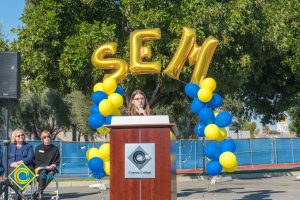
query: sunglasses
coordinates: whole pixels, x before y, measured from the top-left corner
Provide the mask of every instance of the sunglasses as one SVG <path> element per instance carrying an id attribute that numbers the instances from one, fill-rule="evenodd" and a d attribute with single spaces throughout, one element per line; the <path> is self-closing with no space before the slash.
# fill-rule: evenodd
<path id="1" fill-rule="evenodd" d="M 48 138 L 51 139 L 51 137 L 49 136 L 44 136 L 43 139 L 44 139 Z"/>
<path id="2" fill-rule="evenodd" d="M 17 135 L 14 137 L 22 137 L 20 136 L 24 137 L 26 135 L 23 134 L 19 134 L 21 135 Z"/>

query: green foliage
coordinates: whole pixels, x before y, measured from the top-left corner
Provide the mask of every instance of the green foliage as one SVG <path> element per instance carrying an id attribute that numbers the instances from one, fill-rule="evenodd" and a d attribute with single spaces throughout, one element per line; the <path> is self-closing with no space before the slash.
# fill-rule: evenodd
<path id="1" fill-rule="evenodd" d="M 96 132 L 88 126 L 87 121 L 87 119 L 90 113 L 88 108 L 91 107 L 91 101 L 80 91 L 73 91 L 64 98 L 65 102 L 66 102 L 69 109 L 70 115 L 70 119 L 71 125 L 75 127 L 79 134 L 85 136 L 85 138 L 89 138 L 93 141 L 93 134 Z"/>
<path id="2" fill-rule="evenodd" d="M 69 112 L 67 107 L 63 101 L 60 94 L 54 90 L 46 89 L 40 94 L 31 92 L 27 92 L 22 94 L 18 104 L 14 105 L 14 110 L 11 119 L 12 123 L 15 127 L 19 127 L 25 130 L 32 130 L 32 127 L 35 127 L 38 131 L 39 135 L 43 130 L 48 130 L 55 140 L 57 134 L 70 126 L 69 117 L 68 119 Z"/>
<path id="3" fill-rule="evenodd" d="M 152 57 L 149 61 L 160 60 L 163 70 L 167 66 L 174 54 L 179 44 L 183 26 L 195 28 L 197 32 L 197 44 L 200 45 L 210 34 L 220 40 L 207 75 L 213 77 L 217 80 L 217 92 L 227 99 L 222 109 L 231 111 L 235 118 L 236 127 L 243 127 L 243 122 L 254 116 L 262 116 L 262 123 L 274 122 L 278 113 L 283 112 L 297 104 L 296 95 L 300 88 L 300 4 L 298 0 L 253 1 L 249 0 L 217 1 L 204 0 L 200 1 L 188 0 L 183 1 L 155 0 L 144 0 L 140 1 L 126 0 L 121 1 L 101 0 L 28 0 L 23 17 L 24 27 L 16 29 L 19 39 L 11 44 L 13 49 L 22 52 L 22 78 L 27 81 L 22 88 L 34 91 L 41 91 L 47 87 L 56 89 L 66 95 L 74 91 L 80 91 L 85 95 L 91 93 L 91 89 L 95 83 L 102 80 L 103 74 L 109 72 L 97 69 L 91 66 L 90 58 L 97 46 L 107 42 L 118 42 L 117 54 L 112 57 L 121 57 L 129 63 L 129 35 L 133 30 L 155 28 L 160 28 L 162 33 L 162 39 L 155 41 L 144 42 L 152 48 Z M 194 68 L 186 63 L 179 81 L 170 78 L 164 74 L 154 75 L 128 75 L 122 86 L 126 89 L 126 100 L 134 89 L 141 89 L 145 91 L 152 107 L 159 112 L 171 115 L 182 131 L 191 134 L 192 127 L 196 121 L 189 110 L 190 102 L 183 92 L 185 84 L 189 82 Z"/>
<path id="4" fill-rule="evenodd" d="M 297 105 L 292 106 L 289 110 L 288 112 L 291 118 L 291 124 L 289 125 L 289 129 L 290 131 L 294 131 L 297 135 L 298 136 L 300 136 L 300 107 L 297 103 Z M 299 95 L 298 93 L 298 103 L 299 101 L 300 93 Z"/>

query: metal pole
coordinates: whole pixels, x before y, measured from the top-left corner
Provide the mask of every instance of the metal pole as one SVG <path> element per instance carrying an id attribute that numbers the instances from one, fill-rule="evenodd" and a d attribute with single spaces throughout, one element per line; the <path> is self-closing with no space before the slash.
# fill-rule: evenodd
<path id="1" fill-rule="evenodd" d="M 182 160 L 181 153 L 181 147 L 182 143 L 181 145 L 181 138 L 179 141 L 179 168 L 182 169 L 182 163 L 181 165 Z"/>
<path id="2" fill-rule="evenodd" d="M 6 182 L 8 179 L 8 168 L 9 170 L 8 157 L 9 156 L 8 147 L 10 142 L 9 133 L 9 109 L 8 100 L 6 103 L 5 109 L 5 113 L 6 129 L 6 134 L 4 139 L 3 142 L 5 146 L 5 151 L 6 151 L 5 153 L 6 167 L 4 179 Z M 8 187 L 6 187 L 4 194 L 4 199 L 7 200 L 8 200 Z"/>
<path id="3" fill-rule="evenodd" d="M 60 152 L 61 156 L 60 154 L 61 157 L 60 170 L 59 169 L 60 173 L 60 177 L 62 175 L 62 171 L 63 159 L 63 150 L 62 152 L 63 148 L 62 150 L 63 146 L 62 148 L 62 143 L 60 140 Z"/>
<path id="4" fill-rule="evenodd" d="M 203 162 L 203 176 L 205 176 L 206 172 L 205 174 L 206 168 L 206 163 L 204 151 L 206 145 L 206 141 L 204 136 L 202 139 L 202 148 Z"/>
<path id="5" fill-rule="evenodd" d="M 295 163 L 294 156 L 294 151 L 293 138 L 291 138 L 291 142 L 292 154 L 292 159 L 293 163 Z"/>
<path id="6" fill-rule="evenodd" d="M 250 157 L 251 165 L 253 165 L 253 157 L 252 144 L 251 139 L 248 139 L 249 143 Z"/>

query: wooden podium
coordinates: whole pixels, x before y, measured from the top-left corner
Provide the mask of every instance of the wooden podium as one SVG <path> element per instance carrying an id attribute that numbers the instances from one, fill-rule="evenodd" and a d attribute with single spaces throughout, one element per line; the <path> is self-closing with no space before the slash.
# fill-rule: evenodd
<path id="1" fill-rule="evenodd" d="M 156 122 L 160 116 L 124 116 L 119 118 L 123 123 L 114 122 L 114 116 L 112 120 L 110 136 L 110 200 L 173 200 L 177 199 L 176 170 L 176 149 L 175 138 L 172 134 L 171 129 L 175 124 Z"/>

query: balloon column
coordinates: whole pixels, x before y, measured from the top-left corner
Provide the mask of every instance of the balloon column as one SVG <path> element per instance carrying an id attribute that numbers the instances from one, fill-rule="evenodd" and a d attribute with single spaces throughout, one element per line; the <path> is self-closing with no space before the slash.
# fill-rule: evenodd
<path id="1" fill-rule="evenodd" d="M 186 84 L 185 89 L 185 93 L 191 98 L 193 98 L 190 108 L 193 113 L 198 115 L 200 121 L 194 126 L 194 131 L 198 137 L 205 137 L 208 139 L 213 140 L 222 141 L 220 145 L 212 143 L 207 144 L 204 151 L 205 156 L 211 160 L 206 164 L 206 171 L 209 175 L 214 176 L 220 174 L 223 168 L 226 172 L 231 172 L 235 171 L 238 164 L 236 157 L 234 153 L 236 148 L 235 144 L 232 140 L 226 139 L 227 135 L 225 128 L 230 124 L 232 120 L 232 116 L 227 112 L 218 112 L 214 110 L 218 108 L 223 104 L 222 98 L 219 94 L 213 93 L 216 88 L 216 81 L 212 78 L 205 78 L 200 84 L 200 86 L 194 83 L 190 83 Z"/>
<path id="2" fill-rule="evenodd" d="M 107 175 L 110 175 L 110 145 L 109 143 L 105 143 L 101 145 L 99 149 L 95 148 L 90 148 L 86 153 L 86 157 L 88 161 L 88 166 L 89 168 L 92 172 L 93 177 L 100 179 Z"/>
<path id="3" fill-rule="evenodd" d="M 88 119 L 88 123 L 90 127 L 97 130 L 98 134 L 109 134 L 110 129 L 104 126 L 111 124 L 112 116 L 116 116 L 121 115 L 120 108 L 123 104 L 123 99 L 124 91 L 121 87 L 117 85 L 116 80 L 112 78 L 107 78 L 102 82 L 95 84 L 93 89 L 92 100 L 94 104 L 90 109 L 90 115 Z M 86 157 L 88 161 L 88 165 L 90 170 L 92 171 L 92 175 L 96 178 L 101 179 L 106 175 L 110 175 L 110 147 L 108 143 L 104 143 L 106 144 L 101 145 L 99 149 L 95 148 L 90 148 L 86 153 Z"/>
<path id="4" fill-rule="evenodd" d="M 92 100 L 94 103 L 90 110 L 90 115 L 88 119 L 88 123 L 91 128 L 96 129 L 99 134 L 107 134 L 110 130 L 102 125 L 110 125 L 112 116 L 116 116 L 121 115 L 120 108 L 123 104 L 123 100 L 124 90 L 119 86 L 117 86 L 116 80 L 111 78 L 107 78 L 102 82 L 95 84 L 94 89 L 93 87 L 94 92 L 92 95 Z"/>

